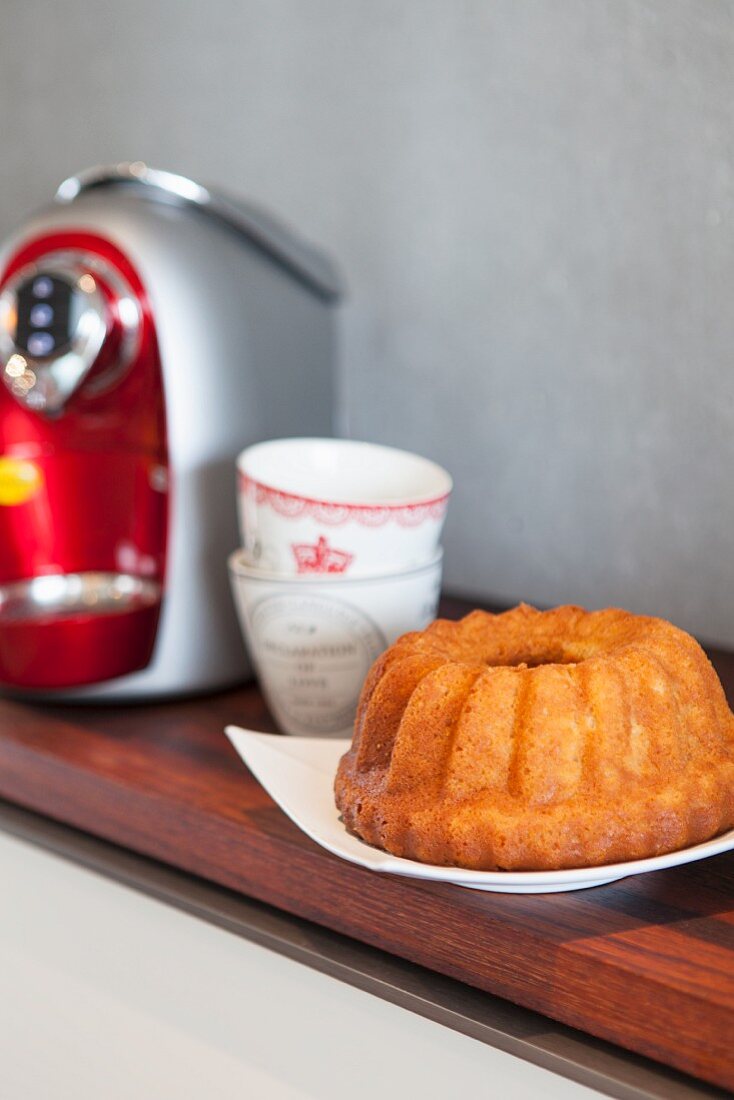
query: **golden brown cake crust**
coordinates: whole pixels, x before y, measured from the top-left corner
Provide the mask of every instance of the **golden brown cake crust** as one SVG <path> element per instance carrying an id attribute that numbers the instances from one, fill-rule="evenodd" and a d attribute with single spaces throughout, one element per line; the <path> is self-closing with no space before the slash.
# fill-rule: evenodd
<path id="1" fill-rule="evenodd" d="M 543 612 L 523 604 L 498 616 L 477 610 L 458 622 L 437 620 L 425 631 L 404 635 L 373 664 L 361 693 L 352 746 L 340 762 L 335 783 L 336 801 L 347 827 L 369 843 L 400 856 L 436 864 L 488 870 L 541 870 L 580 867 L 637 859 L 694 845 L 734 826 L 734 720 L 715 671 L 697 641 L 668 622 L 615 609 L 591 612 L 570 605 Z"/>

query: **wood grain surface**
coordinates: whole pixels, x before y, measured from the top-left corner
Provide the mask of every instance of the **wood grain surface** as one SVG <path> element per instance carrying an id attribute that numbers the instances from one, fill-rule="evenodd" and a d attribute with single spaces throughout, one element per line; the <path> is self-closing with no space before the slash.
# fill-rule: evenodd
<path id="1" fill-rule="evenodd" d="M 252 687 L 201 700 L 122 708 L 42 706 L 0 701 L 0 797 L 280 908 L 658 1060 L 714 1084 L 734 1090 L 734 853 L 578 893 L 522 896 L 481 894 L 458 887 L 375 874 L 330 856 L 307 838 L 286 818 L 244 768 L 221 731 L 228 722 L 268 731 L 274 728 L 258 690 Z M 732 701 L 734 657 L 711 653 Z M 467 608 L 452 600 L 443 611 L 456 616 Z"/>

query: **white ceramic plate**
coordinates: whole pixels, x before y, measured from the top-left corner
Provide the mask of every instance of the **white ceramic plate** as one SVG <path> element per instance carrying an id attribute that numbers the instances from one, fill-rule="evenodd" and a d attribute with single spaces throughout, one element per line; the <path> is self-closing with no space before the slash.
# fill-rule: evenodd
<path id="1" fill-rule="evenodd" d="M 432 865 L 393 856 L 370 846 L 346 831 L 334 803 L 333 781 L 339 759 L 349 746 L 349 740 L 293 737 L 260 733 L 230 726 L 225 731 L 239 755 L 264 788 L 296 825 L 322 847 L 345 860 L 373 870 L 428 880 L 446 882 L 478 890 L 508 893 L 547 893 L 590 888 L 630 876 L 680 865 L 734 849 L 734 830 L 694 847 L 642 860 L 587 868 L 538 872 L 487 872 Z"/>

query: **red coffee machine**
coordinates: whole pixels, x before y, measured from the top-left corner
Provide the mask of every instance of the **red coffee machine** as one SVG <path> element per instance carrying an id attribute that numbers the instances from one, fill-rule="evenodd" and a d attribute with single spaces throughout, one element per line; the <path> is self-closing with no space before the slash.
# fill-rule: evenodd
<path id="1" fill-rule="evenodd" d="M 225 558 L 237 542 L 233 461 L 240 448 L 257 439 L 280 435 L 329 433 L 331 417 L 332 322 L 328 306 L 337 295 L 333 274 L 324 258 L 257 212 L 183 178 L 135 164 L 95 170 L 64 182 L 54 204 L 26 224 L 0 255 L 0 687 L 28 694 L 126 698 L 205 690 L 242 679 L 247 667 L 228 589 Z"/>

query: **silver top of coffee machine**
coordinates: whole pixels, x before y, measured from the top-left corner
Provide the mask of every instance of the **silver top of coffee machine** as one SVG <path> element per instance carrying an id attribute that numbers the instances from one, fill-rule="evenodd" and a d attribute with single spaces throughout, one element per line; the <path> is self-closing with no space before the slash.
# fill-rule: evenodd
<path id="1" fill-rule="evenodd" d="M 271 216 L 253 205 L 227 196 L 221 191 L 206 187 L 184 176 L 150 167 L 142 161 L 92 167 L 68 178 L 58 188 L 54 200 L 59 203 L 71 203 L 83 193 L 96 188 L 110 188 L 119 187 L 144 189 L 146 199 L 179 206 L 190 205 L 248 238 L 250 242 L 267 253 L 318 294 L 328 300 L 336 299 L 342 294 L 343 288 L 335 267 L 323 253 L 310 245 Z"/>

